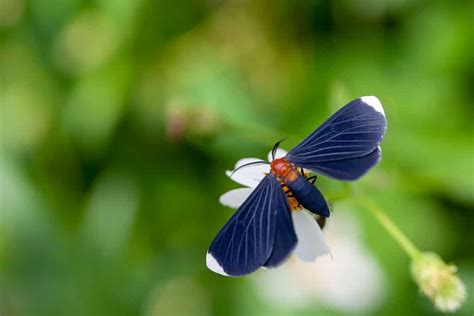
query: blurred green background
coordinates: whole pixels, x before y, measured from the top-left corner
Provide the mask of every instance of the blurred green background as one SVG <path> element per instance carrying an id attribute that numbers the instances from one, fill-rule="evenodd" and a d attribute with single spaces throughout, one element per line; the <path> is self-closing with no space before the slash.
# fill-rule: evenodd
<path id="1" fill-rule="evenodd" d="M 385 0 L 322 1 L 114 0 L 0 0 L 0 315 L 429 315 L 437 313 L 430 301 L 420 295 L 409 274 L 409 259 L 366 210 L 358 208 L 350 198 L 340 202 L 330 199 L 348 187 L 320 176 L 317 184 L 333 203 L 334 215 L 328 223 L 327 238 L 335 258 L 308 266 L 294 261 L 275 271 L 260 271 L 246 278 L 228 279 L 206 270 L 205 253 L 212 239 L 233 211 L 218 204 L 219 195 L 238 186 L 223 174 L 241 157 L 264 157 L 278 139 L 288 137 L 281 147 L 290 149 L 342 105 L 361 95 L 376 95 L 382 100 L 388 120 L 382 163 L 350 188 L 375 200 L 419 248 L 439 252 L 447 262 L 455 262 L 471 296 L 474 289 L 474 109 L 473 2 Z M 473 315 L 474 304 L 470 298 L 458 314 Z"/>

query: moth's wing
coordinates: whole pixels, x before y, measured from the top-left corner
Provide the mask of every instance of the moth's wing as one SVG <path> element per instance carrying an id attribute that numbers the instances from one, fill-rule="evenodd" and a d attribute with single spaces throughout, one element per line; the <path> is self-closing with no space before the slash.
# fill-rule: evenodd
<path id="1" fill-rule="evenodd" d="M 296 247 L 297 243 L 297 239 L 291 214 L 291 208 L 289 207 L 287 199 L 282 189 L 280 194 L 278 194 L 278 205 L 276 209 L 276 225 L 273 249 L 271 255 L 265 263 L 264 266 L 268 268 L 274 268 L 280 265 L 286 260 Z"/>
<path id="2" fill-rule="evenodd" d="M 357 158 L 368 155 L 376 149 L 380 143 L 385 133 L 386 127 L 386 121 L 383 109 L 379 100 L 373 96 L 357 98 L 347 104 L 334 114 L 312 133 L 288 153 L 287 158 L 291 158 L 291 162 L 298 164 L 298 162 L 307 163 L 313 163 L 346 159 Z"/>
<path id="3" fill-rule="evenodd" d="M 220 231 L 212 242 L 207 254 L 206 259 L 207 267 L 211 270 L 222 275 L 229 276 L 241 276 L 255 271 L 266 263 L 272 254 L 275 238 L 275 234 L 278 215 L 281 209 L 286 210 L 287 204 L 286 198 L 279 182 L 273 174 L 268 174 L 259 184 Z"/>
<path id="4" fill-rule="evenodd" d="M 340 180 L 355 180 L 364 174 L 380 160 L 381 154 L 379 146 L 384 136 L 387 124 L 384 112 L 380 102 L 375 96 L 366 96 L 351 101 L 328 119 L 317 129 L 288 153 L 286 159 L 295 164 Z"/>
<path id="5" fill-rule="evenodd" d="M 312 168 L 308 167 L 307 168 L 314 170 L 319 173 L 340 180 L 354 180 L 365 174 L 369 170 L 373 167 L 380 161 L 381 157 L 381 148 L 377 147 L 373 152 L 365 156 L 357 158 L 332 161 L 320 162 L 313 166 Z"/>

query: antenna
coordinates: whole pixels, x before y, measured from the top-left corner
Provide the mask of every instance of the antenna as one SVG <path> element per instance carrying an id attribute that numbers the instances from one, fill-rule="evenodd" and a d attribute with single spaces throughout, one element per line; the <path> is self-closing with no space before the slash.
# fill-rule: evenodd
<path id="1" fill-rule="evenodd" d="M 247 163 L 238 167 L 237 169 L 233 170 L 230 176 L 228 177 L 232 177 L 234 173 L 244 167 L 246 167 L 250 165 L 259 164 L 270 164 L 269 162 L 262 160 L 260 161 L 256 161 Z"/>
<path id="2" fill-rule="evenodd" d="M 276 153 L 276 152 L 280 144 L 281 143 L 287 138 L 283 138 L 285 139 L 282 139 L 276 143 L 275 144 L 272 149 L 272 158 L 274 161 Z"/>

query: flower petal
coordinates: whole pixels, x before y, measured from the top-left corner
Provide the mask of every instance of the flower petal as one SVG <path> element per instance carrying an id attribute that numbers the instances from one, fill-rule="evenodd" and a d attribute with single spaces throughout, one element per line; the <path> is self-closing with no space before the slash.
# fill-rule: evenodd
<path id="1" fill-rule="evenodd" d="M 276 159 L 284 157 L 287 155 L 287 151 L 283 149 L 279 148 L 276 150 L 275 159 Z M 272 152 L 270 151 L 267 156 L 267 158 L 269 162 L 273 161 Z"/>
<path id="2" fill-rule="evenodd" d="M 232 174 L 232 171 L 228 171 L 230 170 L 226 171 L 226 175 L 232 180 L 237 183 L 244 186 L 249 188 L 253 188 L 257 186 L 259 182 L 248 178 L 249 177 L 243 176 L 238 172 Z"/>
<path id="3" fill-rule="evenodd" d="M 302 260 L 308 262 L 314 261 L 318 257 L 329 253 L 329 249 L 327 245 L 323 234 L 315 219 L 305 210 L 298 211 L 292 211 L 292 215 L 295 229 L 298 240 L 297 246 L 294 253 Z"/>
<path id="4" fill-rule="evenodd" d="M 233 174 L 230 170 L 226 171 L 226 175 L 230 177 L 234 181 L 242 185 L 253 188 L 257 186 L 261 180 L 262 180 L 266 173 L 270 172 L 270 168 L 268 164 L 256 164 L 244 167 L 240 169 Z M 234 170 L 245 164 L 263 160 L 256 158 L 243 158 L 238 161 L 235 165 Z"/>
<path id="5" fill-rule="evenodd" d="M 219 201 L 219 202 L 225 206 L 226 206 L 237 209 L 245 200 L 246 200 L 253 190 L 250 188 L 241 188 L 237 189 L 231 190 L 227 192 L 220 196 Z"/>

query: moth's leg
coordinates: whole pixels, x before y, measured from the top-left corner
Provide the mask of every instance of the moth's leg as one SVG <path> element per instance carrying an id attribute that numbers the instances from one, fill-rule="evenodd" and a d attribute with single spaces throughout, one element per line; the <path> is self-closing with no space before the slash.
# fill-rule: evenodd
<path id="1" fill-rule="evenodd" d="M 313 175 L 315 176 L 308 177 L 307 180 L 312 184 L 314 184 L 317 179 L 317 175 Z"/>

